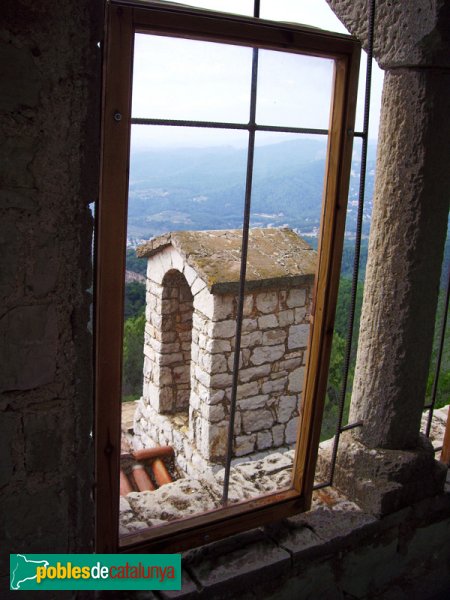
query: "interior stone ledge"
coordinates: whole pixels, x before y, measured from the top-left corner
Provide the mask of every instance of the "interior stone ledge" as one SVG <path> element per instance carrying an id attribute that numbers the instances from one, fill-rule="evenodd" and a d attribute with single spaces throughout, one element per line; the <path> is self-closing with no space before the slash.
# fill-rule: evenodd
<path id="1" fill-rule="evenodd" d="M 364 512 L 352 502 L 345 499 L 333 488 L 314 492 L 313 510 L 270 525 L 232 536 L 183 553 L 184 585 L 180 592 L 161 592 L 161 598 L 223 600 L 238 598 L 242 600 L 318 600 L 341 600 L 348 597 L 357 600 L 396 600 L 409 597 L 430 600 L 447 597 L 450 586 L 450 556 L 442 550 L 450 533 L 450 476 L 449 487 L 445 493 L 408 506 L 382 519 L 378 519 Z"/>
<path id="2" fill-rule="evenodd" d="M 423 499 L 443 493 L 447 470 L 443 464 L 435 460 L 433 446 L 425 436 L 420 435 L 417 447 L 412 450 L 395 450 L 375 448 L 368 448 L 352 437 L 350 432 L 344 432 L 340 439 L 339 452 L 336 463 L 333 485 L 360 506 L 362 510 L 377 517 L 381 517 L 399 510 Z M 320 445 L 316 474 L 317 480 L 328 480 L 332 454 L 333 438 Z"/>

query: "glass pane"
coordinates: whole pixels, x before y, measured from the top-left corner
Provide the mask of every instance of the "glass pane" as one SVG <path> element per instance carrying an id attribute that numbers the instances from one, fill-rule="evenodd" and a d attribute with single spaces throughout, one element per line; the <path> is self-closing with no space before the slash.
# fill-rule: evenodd
<path id="1" fill-rule="evenodd" d="M 124 327 L 120 535 L 221 508 L 231 404 L 243 217 L 249 135 L 247 131 L 173 126 L 133 125 L 131 141 Z M 298 431 L 309 330 L 309 314 L 316 268 L 327 138 L 257 131 L 253 174 L 251 224 L 232 454 L 229 502 L 243 501 L 290 487 L 294 448 Z M 136 35 L 133 92 L 133 117 L 248 123 L 250 100 L 252 49 L 158 36 Z M 257 100 L 257 124 L 328 129 L 334 61 L 260 49 Z"/>
<path id="2" fill-rule="evenodd" d="M 128 217 L 128 231 L 129 245 L 134 247 L 143 241 L 170 231 L 189 230 L 228 229 L 242 226 L 242 217 L 246 167 L 248 135 L 245 131 L 134 125 L 132 129 Z"/>
<path id="3" fill-rule="evenodd" d="M 332 82 L 333 78 L 333 61 L 326 59 L 266 50 L 260 50 L 259 55 L 257 103 L 256 120 L 258 125 L 270 125 L 327 129 L 329 124 Z"/>
<path id="4" fill-rule="evenodd" d="M 140 34 L 135 36 L 135 56 L 133 76 L 133 96 L 132 117 L 230 122 L 247 122 L 249 113 L 252 50 L 248 48 L 201 41 Z"/>
<path id="5" fill-rule="evenodd" d="M 252 498 L 290 488 L 293 462 L 301 410 L 301 403 L 306 361 L 306 351 L 310 327 L 309 315 L 317 261 L 317 238 L 320 221 L 327 141 L 326 136 L 311 138 L 300 135 L 256 132 L 252 200 L 240 364 L 238 380 L 234 445 L 231 465 L 229 498 L 231 502 Z M 217 478 L 222 481 L 224 471 L 219 471 Z"/>
<path id="6" fill-rule="evenodd" d="M 123 366 L 122 441 L 121 476 L 124 483 L 120 509 L 120 531 L 122 535 L 221 507 L 222 485 L 215 477 L 213 467 L 224 457 L 229 405 L 224 391 L 219 402 L 209 402 L 219 386 L 229 385 L 235 327 L 231 312 L 235 309 L 235 296 L 224 298 L 218 313 L 211 315 L 213 297 L 196 274 L 207 254 L 206 271 L 215 263 L 218 278 L 233 264 L 214 256 L 214 236 L 210 230 L 234 231 L 242 226 L 247 154 L 248 133 L 241 131 L 136 125 L 132 127 L 126 266 Z M 229 328 L 219 353 L 210 347 L 214 338 L 211 328 L 215 319 L 225 318 L 225 323 Z M 161 240 L 155 256 L 138 258 L 136 248 L 152 239 Z M 166 447 L 165 453 L 156 459 L 130 453 L 159 447 Z M 180 250 L 165 246 L 160 236 L 169 233 Z M 236 245 L 241 246 L 241 233 L 239 229 Z"/>

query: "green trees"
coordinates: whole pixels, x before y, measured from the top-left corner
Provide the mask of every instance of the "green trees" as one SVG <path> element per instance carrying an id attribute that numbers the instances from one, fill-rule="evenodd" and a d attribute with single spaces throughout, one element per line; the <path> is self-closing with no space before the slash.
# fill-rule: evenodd
<path id="1" fill-rule="evenodd" d="M 448 318 L 441 361 L 440 371 L 436 391 L 436 408 L 440 408 L 450 403 L 450 340 L 448 333 L 450 320 Z M 427 383 L 425 404 L 430 404 L 435 374 L 436 364 L 438 356 L 441 330 L 445 307 L 445 289 L 441 288 L 439 295 L 438 304 L 436 315 L 435 329 L 430 367 Z M 448 274 L 448 267 L 444 257 L 444 264 L 443 271 L 447 269 L 444 274 Z M 442 277 L 444 286 L 446 282 Z"/>
<path id="2" fill-rule="evenodd" d="M 125 284 L 125 295 L 124 318 L 126 319 L 140 314 L 145 308 L 145 285 L 142 283 L 133 281 Z"/>
<path id="3" fill-rule="evenodd" d="M 132 282 L 125 285 L 125 313 L 123 345 L 122 390 L 122 397 L 123 401 L 134 399 L 142 394 L 142 381 L 144 354 L 143 355 L 145 319 L 145 285 L 137 282 Z"/>
<path id="4" fill-rule="evenodd" d="M 136 250 L 133 248 L 128 248 L 126 252 L 126 269 L 133 272 L 144 276 L 145 278 L 147 266 L 147 260 L 136 257 Z"/>
<path id="5" fill-rule="evenodd" d="M 321 440 L 329 439 L 335 434 L 338 415 L 339 394 L 341 389 L 344 363 L 349 311 L 351 295 L 351 280 L 343 276 L 340 281 L 330 364 L 321 434 Z M 356 302 L 355 323 L 353 333 L 353 341 L 347 387 L 344 408 L 344 425 L 347 421 L 353 383 L 363 292 L 363 282 L 358 283 Z M 449 404 L 450 400 L 450 339 L 447 334 L 445 338 L 439 378 L 436 393 L 436 409 Z M 439 338 L 444 311 L 445 289 L 441 289 L 440 292 L 436 317 L 434 342 L 424 404 L 430 404 L 439 344 Z M 447 267 L 444 260 L 444 269 Z M 448 332 L 450 320 L 447 325 Z"/>
<path id="6" fill-rule="evenodd" d="M 122 387 L 124 399 L 128 396 L 136 397 L 142 393 L 142 383 L 143 363 L 144 353 L 143 355 L 145 319 L 145 313 L 143 312 L 137 316 L 128 318 L 124 324 L 123 357 L 123 385 Z"/>
<path id="7" fill-rule="evenodd" d="M 323 419 L 321 433 L 321 440 L 329 439 L 335 434 L 338 416 L 339 397 L 342 385 L 349 311 L 351 296 L 352 281 L 348 278 L 342 277 L 340 281 L 331 354 Z M 357 288 L 355 318 L 353 333 L 353 341 L 344 407 L 344 425 L 346 422 L 350 403 L 353 381 L 357 347 L 357 342 L 363 294 L 363 284 L 359 283 Z"/>

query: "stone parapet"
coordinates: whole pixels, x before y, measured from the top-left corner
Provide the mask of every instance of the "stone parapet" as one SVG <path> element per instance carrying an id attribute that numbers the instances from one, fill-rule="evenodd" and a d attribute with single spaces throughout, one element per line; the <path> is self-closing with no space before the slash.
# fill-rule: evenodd
<path id="1" fill-rule="evenodd" d="M 309 512 L 286 520 L 268 528 L 252 530 L 184 553 L 182 562 L 184 572 L 182 590 L 172 592 L 159 592 L 164 600 L 190 600 L 205 598 L 216 600 L 265 598 L 269 600 L 339 600 L 343 598 L 396 600 L 407 597 L 434 600 L 446 597 L 450 584 L 450 557 L 444 550 L 450 534 L 450 492 L 421 501 L 382 519 L 376 519 L 331 490 L 319 492 L 314 497 L 315 508 Z"/>

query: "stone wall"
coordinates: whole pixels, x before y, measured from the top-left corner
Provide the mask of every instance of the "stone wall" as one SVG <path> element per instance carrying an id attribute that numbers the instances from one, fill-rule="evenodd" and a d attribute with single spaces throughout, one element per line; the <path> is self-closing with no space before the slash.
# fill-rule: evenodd
<path id="1" fill-rule="evenodd" d="M 97 45 L 102 33 L 103 2 L 62 0 L 58 3 L 6 0 L 2 5 L 0 32 L 0 66 L 2 86 L 0 97 L 0 492 L 1 595 L 7 597 L 8 552 L 89 552 L 93 543 L 93 401 L 91 333 L 89 329 L 92 277 L 91 260 L 93 219 L 88 205 L 97 199 L 99 156 L 99 129 L 101 54 Z"/>
<path id="2" fill-rule="evenodd" d="M 295 443 L 305 363 L 305 355 L 309 332 L 309 316 L 310 288 L 288 290 L 271 290 L 247 294 L 245 299 L 241 346 L 241 354 L 237 393 L 237 405 L 235 425 L 234 456 L 240 456 Z M 218 462 L 225 457 L 234 355 L 237 299 L 232 295 L 225 295 L 221 297 L 211 296 L 209 301 L 221 307 L 214 312 L 215 321 L 210 321 L 206 304 L 194 314 L 194 338 L 198 346 L 198 353 L 193 359 L 192 386 L 190 413 L 191 434 L 197 447 L 205 458 Z"/>
<path id="3" fill-rule="evenodd" d="M 191 461 L 194 453 L 199 455 L 196 462 L 204 468 L 207 462 L 222 463 L 226 453 L 235 341 L 237 298 L 235 294 L 211 294 L 203 280 L 176 249 L 169 245 L 148 259 L 143 401 L 137 413 L 135 421 L 136 447 L 154 443 L 173 444 L 181 455 L 179 464 L 184 471 L 189 472 L 186 461 Z M 251 291 L 245 295 L 233 454 L 237 457 L 280 447 L 288 448 L 295 442 L 299 418 L 299 411 L 309 330 L 309 312 L 312 280 L 311 276 L 302 287 Z M 189 423 L 179 413 L 186 410 L 189 405 Z M 175 413 L 176 417 L 170 419 L 166 415 Z"/>

